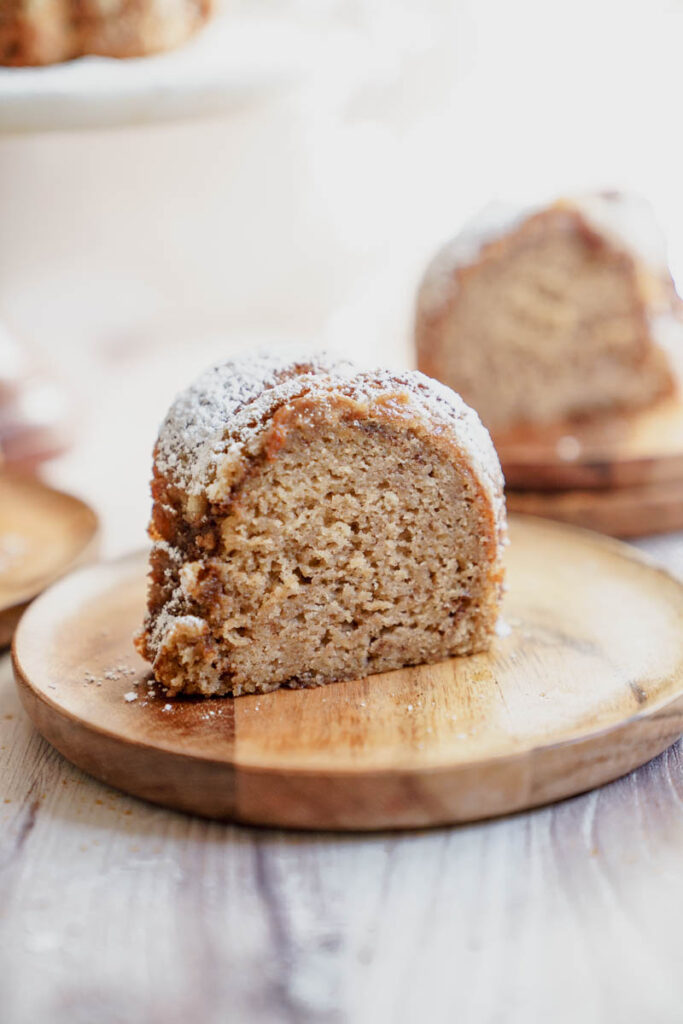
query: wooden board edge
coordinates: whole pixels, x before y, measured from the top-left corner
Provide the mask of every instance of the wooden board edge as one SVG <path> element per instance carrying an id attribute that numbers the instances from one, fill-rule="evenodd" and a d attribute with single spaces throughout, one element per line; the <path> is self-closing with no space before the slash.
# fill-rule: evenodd
<path id="1" fill-rule="evenodd" d="M 680 495 L 657 495 L 652 488 L 625 488 L 609 491 L 519 491 L 509 488 L 506 492 L 506 502 L 509 513 L 517 515 L 530 515 L 624 540 L 673 532 L 683 530 L 683 482 Z"/>
<path id="2" fill-rule="evenodd" d="M 658 458 L 639 458 L 623 462 L 598 459 L 583 462 L 577 461 L 555 462 L 544 459 L 536 461 L 521 460 L 507 453 L 503 445 L 497 449 L 507 487 L 518 490 L 582 490 L 622 488 L 651 484 L 683 481 L 683 454 Z"/>

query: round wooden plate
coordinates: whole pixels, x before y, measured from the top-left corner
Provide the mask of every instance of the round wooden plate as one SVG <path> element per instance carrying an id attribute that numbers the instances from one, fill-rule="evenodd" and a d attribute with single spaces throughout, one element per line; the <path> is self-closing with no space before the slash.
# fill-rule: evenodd
<path id="1" fill-rule="evenodd" d="M 675 399 L 635 415 L 542 427 L 523 427 L 494 438 L 508 487 L 521 489 L 552 490 L 623 487 L 683 479 L 683 401 Z"/>
<path id="2" fill-rule="evenodd" d="M 157 803 L 211 817 L 268 825 L 332 829 L 371 829 L 438 825 L 500 815 L 568 796 L 616 778 L 657 755 L 683 733 L 683 587 L 614 541 L 546 521 L 520 518 L 512 521 L 504 627 L 489 653 L 308 690 L 282 690 L 268 695 L 206 700 L 167 700 L 152 683 L 148 670 L 132 649 L 132 636 L 142 620 L 145 595 L 145 555 L 139 554 L 77 572 L 50 589 L 28 609 L 15 635 L 13 653 L 16 678 L 24 705 L 40 732 L 72 762 L 111 785 Z"/>
<path id="3" fill-rule="evenodd" d="M 643 536 L 679 530 L 683 530 L 683 479 L 638 486 L 599 490 L 595 489 L 556 491 L 505 491 L 508 511 L 540 516 L 622 538 Z"/>
<path id="4" fill-rule="evenodd" d="M 10 643 L 16 624 L 28 602 L 57 579 L 93 555 L 97 541 L 98 522 L 95 513 L 81 500 L 52 488 L 34 478 L 0 472 L 0 647 Z"/>

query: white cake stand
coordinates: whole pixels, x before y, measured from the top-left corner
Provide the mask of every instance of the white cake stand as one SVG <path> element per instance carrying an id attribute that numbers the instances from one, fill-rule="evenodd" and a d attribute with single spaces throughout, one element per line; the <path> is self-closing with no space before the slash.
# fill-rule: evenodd
<path id="1" fill-rule="evenodd" d="M 0 132 L 23 133 L 112 127 L 181 119 L 223 112 L 267 93 L 293 85 L 312 67 L 320 52 L 318 33 L 283 17 L 237 17 L 226 9 L 185 45 L 173 51 L 150 57 L 123 60 L 89 57 L 41 68 L 0 68 Z"/>
<path id="2" fill-rule="evenodd" d="M 34 342 L 59 369 L 67 365 L 77 379 L 87 361 L 156 344 L 170 355 L 199 334 L 314 337 L 318 340 L 330 313 L 377 259 L 404 203 L 406 186 L 422 169 L 420 138 L 410 139 L 410 126 L 449 95 L 454 63 L 452 40 L 458 40 L 458 68 L 472 48 L 451 0 L 397 0 L 390 4 L 362 4 L 349 0 L 320 5 L 291 0 L 226 0 L 224 8 L 187 44 L 165 55 L 129 60 L 87 58 L 44 68 L 0 69 L 0 224 L 8 244 L 0 248 L 0 316 L 13 332 Z"/>
<path id="3" fill-rule="evenodd" d="M 207 310 L 222 290 L 217 278 L 226 276 L 223 239 L 247 229 L 238 224 L 243 195 L 271 156 L 271 136 L 293 148 L 281 110 L 329 61 L 329 47 L 336 47 L 335 34 L 326 31 L 324 20 L 292 17 L 290 7 L 228 0 L 193 38 L 173 51 L 148 57 L 120 60 L 93 56 L 40 68 L 0 68 L 0 223 L 14 245 L 0 257 L 0 317 L 15 332 L 50 348 L 65 344 L 59 329 L 83 344 L 96 345 L 105 334 L 118 337 L 134 323 L 164 323 L 177 317 L 177 295 L 187 293 L 187 305 Z"/>

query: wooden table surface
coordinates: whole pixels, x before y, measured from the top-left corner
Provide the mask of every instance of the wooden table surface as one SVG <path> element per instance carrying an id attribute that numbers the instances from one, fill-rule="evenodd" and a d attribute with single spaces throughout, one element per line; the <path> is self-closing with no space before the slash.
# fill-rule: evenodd
<path id="1" fill-rule="evenodd" d="M 679 931 L 683 905 L 683 758 L 680 744 L 632 775 L 593 793 L 544 809 L 485 824 L 420 833 L 355 836 L 292 834 L 226 826 L 167 812 L 112 791 L 71 767 L 35 733 L 19 704 L 7 655 L 0 657 L 0 1016 L 4 1024 L 114 1024 L 143 1021 L 153 1024 L 297 1022 L 457 1022 L 481 1024 L 674 1022 L 683 1019 L 683 960 Z M 175 388 L 227 347 L 214 339 L 201 346 L 154 346 L 88 364 L 78 445 L 50 469 L 50 480 L 73 489 L 96 505 L 104 520 L 104 554 L 115 554 L 142 544 L 148 506 L 147 477 L 155 427 Z M 683 575 L 683 534 L 644 541 L 640 546 Z"/>

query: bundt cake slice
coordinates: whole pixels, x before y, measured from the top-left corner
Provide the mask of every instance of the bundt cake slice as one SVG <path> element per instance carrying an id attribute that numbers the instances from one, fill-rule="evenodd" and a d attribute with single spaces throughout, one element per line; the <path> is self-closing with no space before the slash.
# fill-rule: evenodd
<path id="1" fill-rule="evenodd" d="M 452 391 L 416 372 L 358 372 L 350 365 L 321 357 L 288 361 L 254 356 L 212 368 L 175 401 L 161 429 L 154 455 L 151 563 L 147 618 L 136 644 L 169 694 L 241 694 L 315 685 L 480 651 L 489 645 L 497 620 L 502 585 L 505 524 L 501 471 L 490 438 L 477 417 Z"/>
<path id="2" fill-rule="evenodd" d="M 207 19 L 211 13 L 214 0 L 0 0 L 0 64 L 14 66 L 43 65 L 65 61 L 89 54 L 120 58 L 142 56 L 176 47 L 192 35 Z"/>
<path id="3" fill-rule="evenodd" d="M 683 345 L 679 303 L 667 265 L 665 244 L 648 204 L 636 197 L 607 192 L 563 201 L 541 209 L 521 211 L 494 207 L 484 211 L 438 254 L 426 273 L 417 301 L 416 336 L 418 368 L 458 391 L 477 411 L 494 436 L 523 423 L 545 424 L 649 406 L 673 391 Z"/>

